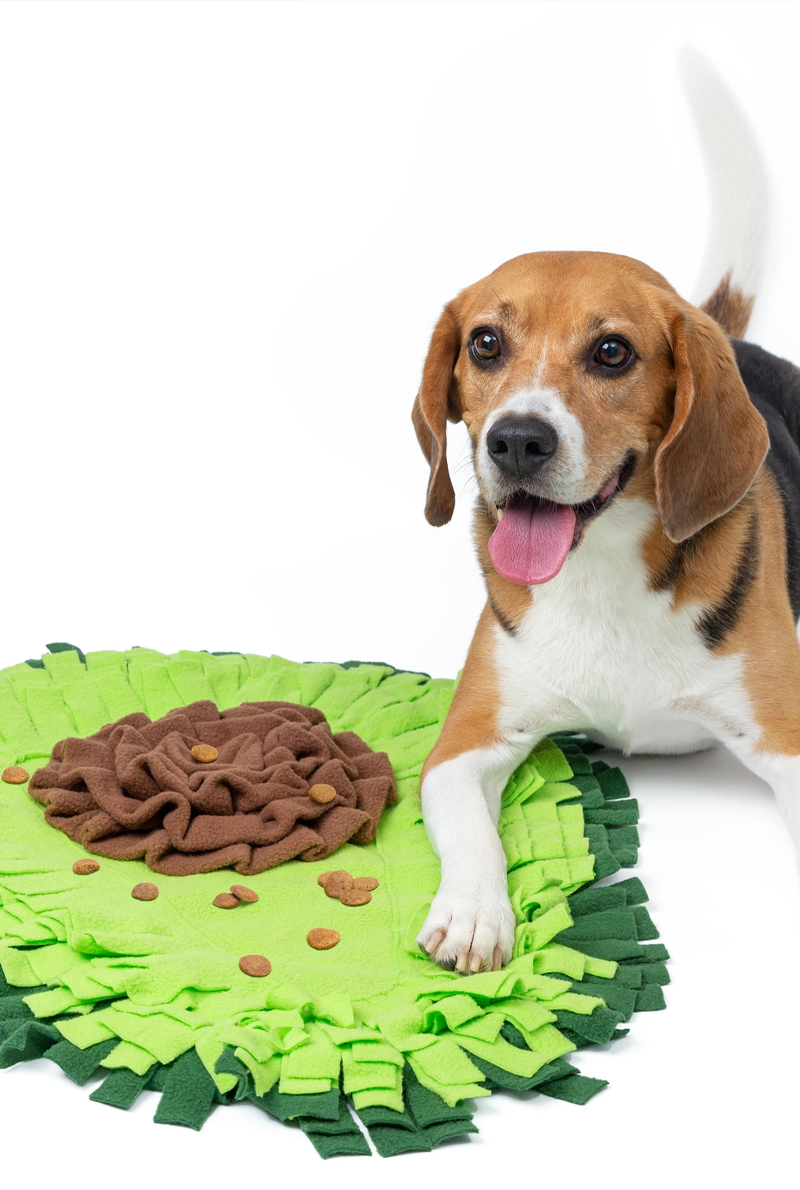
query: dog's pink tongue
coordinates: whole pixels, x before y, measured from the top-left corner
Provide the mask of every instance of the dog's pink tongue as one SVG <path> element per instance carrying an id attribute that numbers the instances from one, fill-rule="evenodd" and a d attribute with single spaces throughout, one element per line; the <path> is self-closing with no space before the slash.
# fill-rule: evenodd
<path id="1" fill-rule="evenodd" d="M 575 510 L 567 505 L 555 505 L 527 499 L 515 501 L 507 506 L 500 522 L 489 540 L 488 547 L 492 563 L 501 575 L 512 582 L 528 585 L 545 583 L 557 575 L 563 565 L 573 541 L 576 518 Z"/>

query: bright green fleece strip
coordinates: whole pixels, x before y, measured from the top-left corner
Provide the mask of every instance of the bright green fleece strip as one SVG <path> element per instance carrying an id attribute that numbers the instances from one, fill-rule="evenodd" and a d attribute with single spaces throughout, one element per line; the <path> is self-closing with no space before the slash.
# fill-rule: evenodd
<path id="1" fill-rule="evenodd" d="M 140 1089 L 154 1071 L 192 1053 L 197 1064 L 172 1075 L 172 1091 L 208 1079 L 207 1099 L 235 1091 L 246 1071 L 249 1092 L 265 1104 L 269 1095 L 323 1098 L 341 1086 L 358 1111 L 408 1112 L 408 1079 L 451 1107 L 514 1079 L 529 1080 L 571 1050 L 630 1015 L 630 1001 L 615 1012 L 603 1005 L 603 986 L 634 998 L 636 986 L 620 984 L 617 957 L 630 964 L 647 961 L 638 944 L 646 910 L 611 907 L 579 918 L 588 945 L 566 946 L 573 924 L 566 896 L 596 878 L 587 832 L 595 831 L 596 853 L 618 869 L 603 820 L 602 769 L 564 740 L 573 767 L 554 743 L 545 740 L 508 783 L 500 826 L 518 923 L 513 960 L 503 971 L 466 977 L 443 971 L 421 955 L 414 940 L 438 884 L 438 867 L 420 819 L 419 774 L 452 699 L 454 683 L 373 665 L 296 664 L 277 657 L 182 652 L 170 657 L 145 649 L 87 654 L 69 648 L 43 657 L 43 667 L 22 664 L 0 672 L 0 766 L 22 764 L 31 771 L 47 761 L 53 743 L 68 735 L 88 735 L 130 711 L 144 711 L 153 718 L 198 699 L 213 699 L 221 710 L 248 701 L 282 700 L 318 706 L 335 731 L 352 730 L 390 757 L 398 779 L 398 804 L 385 812 L 375 844 L 345 846 L 328 862 L 287 864 L 247 879 L 261 899 L 230 913 L 212 908 L 213 897 L 237 878 L 234 872 L 156 879 L 161 895 L 151 903 L 131 899 L 132 885 L 154 876 L 143 863 L 102 860 L 99 873 L 76 877 L 70 868 L 83 849 L 45 823 L 42 808 L 27 797 L 24 786 L 0 785 L 0 965 L 10 985 L 37 990 L 24 999 L 36 1018 L 51 1018 L 70 1046 L 97 1054 L 101 1065 Z M 332 865 L 381 880 L 369 906 L 351 909 L 325 896 L 315 878 Z M 338 1106 L 315 1141 L 321 1151 L 362 1151 Z M 268 979 L 252 979 L 239 972 L 238 958 L 249 953 L 267 954 L 273 965 Z M 332 951 L 314 951 L 304 940 L 314 926 L 334 927 L 343 937 Z M 595 808 L 595 825 L 586 830 L 578 793 Z M 610 932 L 590 919 L 628 913 Z M 350 1137 L 334 1150 L 321 1136 Z M 625 953 L 599 953 L 609 940 Z M 568 783 L 582 769 L 582 789 Z M 434 1123 L 446 1131 L 456 1125 L 448 1119 Z M 31 1033 L 25 1045 L 45 1044 Z"/>

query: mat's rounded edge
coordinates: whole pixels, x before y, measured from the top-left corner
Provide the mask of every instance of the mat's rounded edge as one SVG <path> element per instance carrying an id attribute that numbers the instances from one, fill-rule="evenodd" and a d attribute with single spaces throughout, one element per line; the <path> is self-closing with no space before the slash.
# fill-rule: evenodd
<path id="1" fill-rule="evenodd" d="M 574 989 L 606 1001 L 590 1014 L 557 1013 L 559 1030 L 575 1047 L 605 1043 L 628 1032 L 617 1027 L 635 1011 L 664 1008 L 661 986 L 669 980 L 662 962 L 668 956 L 663 946 L 642 944 L 658 934 L 642 903 L 647 897 L 640 881 L 630 879 L 601 889 L 588 885 L 568 898 L 574 923 L 556 939 L 593 958 L 618 964 L 612 979 L 586 973 L 581 981 L 571 980 Z M 162 1092 L 155 1121 L 199 1128 L 216 1102 L 229 1103 L 245 1097 L 279 1119 L 296 1120 L 322 1156 L 370 1152 L 353 1117 L 353 1100 L 336 1087 L 327 1095 L 287 1095 L 274 1088 L 264 1096 L 256 1096 L 248 1070 L 227 1050 L 216 1067 L 235 1077 L 232 1089 L 221 1093 L 193 1048 L 167 1065 L 156 1063 L 141 1076 L 125 1068 L 112 1070 L 90 1097 L 115 1106 L 130 1107 L 144 1087 Z M 577 796 L 567 804 L 582 805 L 590 853 L 595 856 L 595 880 L 636 863 L 638 808 L 628 799 L 629 792 L 621 773 L 598 761 L 593 765 L 587 756 L 597 747 L 578 733 L 560 733 L 552 738 L 571 768 Z M 361 1107 L 359 1114 L 378 1153 L 386 1156 L 412 1149 L 428 1150 L 454 1136 L 476 1131 L 470 1110 L 462 1102 L 450 1106 L 420 1083 L 407 1063 L 402 1079 L 402 1112 L 385 1107 Z M 42 989 L 14 988 L 3 979 L 0 985 L 0 1068 L 45 1055 L 58 1064 L 75 1082 L 84 1083 L 97 1072 L 110 1047 L 108 1042 L 80 1050 L 64 1039 L 54 1026 L 61 1017 L 36 1019 L 22 998 Z M 586 1078 L 561 1058 L 547 1064 L 527 1081 L 470 1053 L 470 1060 L 483 1072 L 486 1088 L 531 1089 L 576 1103 L 584 1103 L 607 1084 Z M 87 659 L 76 647 L 55 645 L 56 663 L 87 667 Z M 402 672 L 389 666 L 351 662 L 337 668 L 382 670 L 375 683 Z M 112 672 L 128 654 L 94 654 L 97 668 Z M 526 1049 L 526 1041 L 509 1021 L 502 1032 L 509 1044 Z M 243 661 L 248 654 L 206 654 Z M 40 662 L 46 671 L 55 661 L 51 655 Z M 142 649 L 154 660 L 171 658 Z"/>

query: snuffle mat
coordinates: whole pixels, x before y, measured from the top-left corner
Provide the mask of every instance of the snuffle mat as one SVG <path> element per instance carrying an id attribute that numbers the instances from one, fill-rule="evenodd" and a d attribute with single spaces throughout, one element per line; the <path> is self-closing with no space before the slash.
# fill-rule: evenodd
<path id="1" fill-rule="evenodd" d="M 597 746 L 570 732 L 543 741 L 513 775 L 504 794 L 500 828 L 517 922 L 513 960 L 502 971 L 465 976 L 440 969 L 420 953 L 414 940 L 438 885 L 439 869 L 419 813 L 419 773 L 452 700 L 455 683 L 370 663 L 320 664 L 234 653 L 181 652 L 170 657 L 148 649 L 84 654 L 70 645 L 52 645 L 47 656 L 0 671 L 0 767 L 22 765 L 30 772 L 47 763 L 54 743 L 68 736 L 87 736 L 134 710 L 155 718 L 199 700 L 211 700 L 222 710 L 252 701 L 289 701 L 323 710 L 333 732 L 354 731 L 375 750 L 387 752 L 398 782 L 398 804 L 387 808 L 373 844 L 344 846 L 325 861 L 287 863 L 246 879 L 260 901 L 235 914 L 212 909 L 211 900 L 236 872 L 156 877 L 160 894 L 152 903 L 131 900 L 131 887 L 154 876 L 143 862 L 101 859 L 101 869 L 88 879 L 71 872 L 85 850 L 45 823 L 43 810 L 20 785 L 0 785 L 0 1067 L 45 1056 L 79 1084 L 102 1075 L 90 1099 L 127 1109 L 145 1087 L 162 1092 L 154 1120 L 199 1129 L 214 1106 L 248 1099 L 276 1119 L 299 1126 L 322 1156 L 430 1150 L 446 1139 L 475 1131 L 473 1101 L 498 1089 L 529 1090 L 583 1105 L 607 1083 L 581 1075 L 566 1054 L 623 1036 L 632 1013 L 663 1008 L 667 952 L 645 907 L 646 891 L 635 876 L 598 888 L 596 882 L 636 863 L 638 808 L 620 771 L 590 757 Z M 354 910 L 324 896 L 316 877 L 333 866 L 380 879 L 371 904 Z M 311 950 L 305 934 L 318 925 L 340 930 L 342 940 L 332 951 Z M 270 976 L 253 980 L 238 969 L 238 957 L 263 953 L 273 962 Z"/>

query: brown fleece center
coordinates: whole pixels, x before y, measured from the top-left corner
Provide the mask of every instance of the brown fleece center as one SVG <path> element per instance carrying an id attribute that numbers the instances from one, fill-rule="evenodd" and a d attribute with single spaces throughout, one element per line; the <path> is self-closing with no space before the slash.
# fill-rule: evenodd
<path id="1" fill-rule="evenodd" d="M 86 739 L 67 738 L 54 746 L 49 763 L 30 778 L 29 793 L 46 807 L 46 820 L 92 853 L 120 860 L 144 859 L 151 869 L 169 875 L 189 875 L 231 866 L 244 875 L 252 875 L 293 858 L 316 861 L 329 855 L 346 842 L 363 843 L 373 840 L 383 808 L 396 799 L 395 779 L 386 753 L 375 753 L 353 732 L 332 733 L 324 715 L 316 709 L 283 702 L 247 703 L 220 713 L 211 701 L 199 701 L 152 722 L 144 713 L 130 714 Z M 322 805 L 308 795 L 314 784 L 332 785 L 337 797 Z M 191 749 L 200 743 L 218 750 L 218 758 L 209 764 L 193 758 Z"/>

